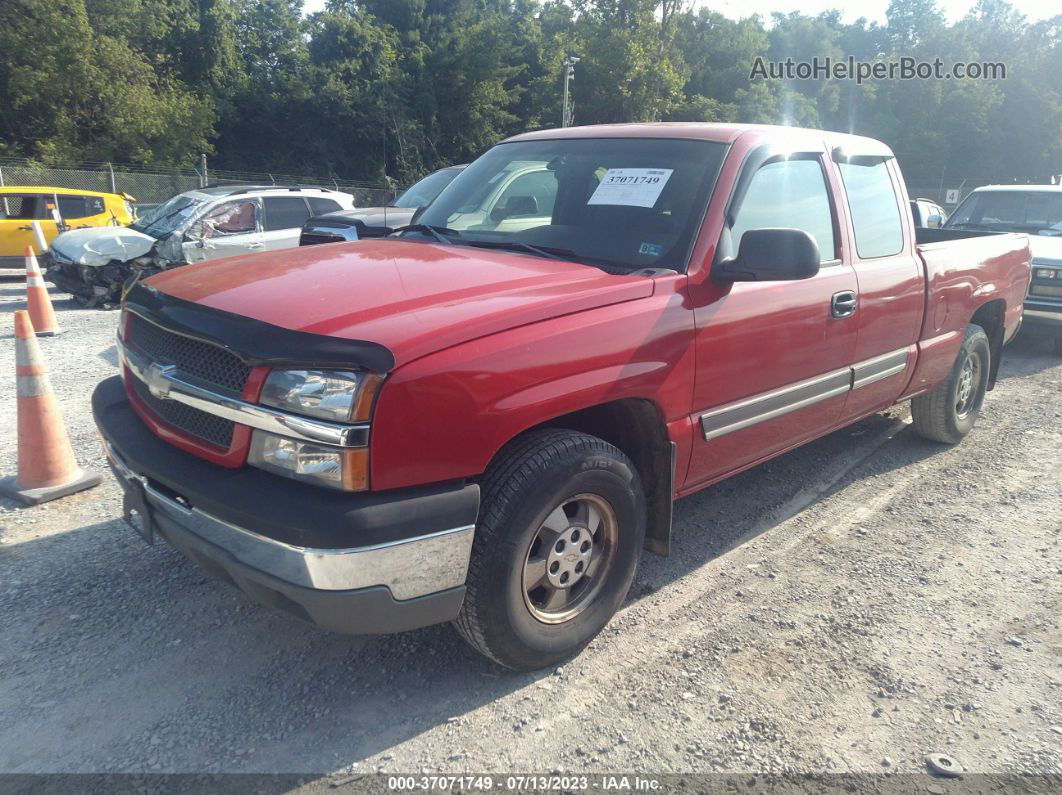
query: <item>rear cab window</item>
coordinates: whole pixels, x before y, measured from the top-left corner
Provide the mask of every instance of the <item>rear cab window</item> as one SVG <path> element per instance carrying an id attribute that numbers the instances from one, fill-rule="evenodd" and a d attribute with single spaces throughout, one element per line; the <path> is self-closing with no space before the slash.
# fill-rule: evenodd
<path id="1" fill-rule="evenodd" d="M 888 167 L 886 158 L 876 156 L 851 158 L 837 163 L 847 197 L 850 214 L 855 236 L 856 251 L 861 259 L 871 259 L 899 254 L 903 249 L 903 228 L 896 194 Z"/>

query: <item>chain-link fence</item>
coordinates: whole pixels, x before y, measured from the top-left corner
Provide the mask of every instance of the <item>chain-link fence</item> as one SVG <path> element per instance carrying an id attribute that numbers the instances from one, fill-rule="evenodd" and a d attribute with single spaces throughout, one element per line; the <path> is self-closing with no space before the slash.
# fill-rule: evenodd
<path id="1" fill-rule="evenodd" d="M 301 185 L 328 188 L 352 194 L 355 198 L 355 206 L 364 207 L 388 205 L 404 186 L 347 180 L 334 176 L 328 177 L 205 169 L 156 167 L 149 168 L 107 163 L 87 163 L 45 166 L 29 160 L 0 157 L 0 186 L 43 186 L 130 194 L 140 208 L 161 203 L 176 194 L 211 184 Z"/>
<path id="2" fill-rule="evenodd" d="M 994 168 L 992 164 L 978 164 L 971 168 L 955 171 L 921 153 L 907 153 L 897 152 L 897 159 L 911 198 L 927 199 L 941 205 L 950 213 L 975 188 L 986 185 L 1005 184 L 1049 184 L 1051 176 L 1042 174 L 1014 174 L 1004 163 Z"/>

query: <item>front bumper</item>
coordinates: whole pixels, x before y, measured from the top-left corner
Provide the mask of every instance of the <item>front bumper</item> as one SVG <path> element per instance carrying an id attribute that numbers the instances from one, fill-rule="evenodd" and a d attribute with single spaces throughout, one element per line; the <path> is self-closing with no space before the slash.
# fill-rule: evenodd
<path id="1" fill-rule="evenodd" d="M 1053 303 L 1043 300 L 1026 299 L 1023 314 L 1023 324 L 1027 326 L 1046 327 L 1062 331 L 1062 304 Z"/>
<path id="2" fill-rule="evenodd" d="M 227 470 L 172 447 L 151 433 L 133 412 L 118 377 L 100 383 L 93 396 L 93 409 L 113 470 L 135 506 L 143 504 L 154 532 L 209 572 L 233 584 L 258 601 L 280 608 L 329 630 L 354 634 L 377 634 L 406 630 L 453 619 L 461 607 L 479 497 L 478 486 L 472 485 L 405 491 L 388 496 L 344 493 L 326 494 L 324 489 L 293 482 L 250 468 Z"/>
<path id="3" fill-rule="evenodd" d="M 72 295 L 79 296 L 87 299 L 98 298 L 104 298 L 111 292 L 108 288 L 98 285 L 89 284 L 76 271 L 74 266 L 64 266 L 54 262 L 46 271 L 46 278 L 54 284 L 61 290 Z"/>

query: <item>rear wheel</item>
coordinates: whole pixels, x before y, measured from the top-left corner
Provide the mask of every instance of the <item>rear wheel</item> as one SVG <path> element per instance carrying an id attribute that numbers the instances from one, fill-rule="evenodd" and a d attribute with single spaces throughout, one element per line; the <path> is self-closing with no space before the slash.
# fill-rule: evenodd
<path id="1" fill-rule="evenodd" d="M 947 444 L 957 444 L 972 430 L 980 411 L 987 389 L 991 363 L 991 355 L 988 337 L 980 326 L 970 324 L 967 328 L 962 346 L 948 378 L 933 391 L 913 399 L 911 407 L 915 431 L 925 438 Z"/>
<path id="2" fill-rule="evenodd" d="M 464 604 L 455 624 L 461 635 L 478 651 L 506 667 L 524 671 L 540 668 L 575 655 L 604 627 L 621 604 L 631 585 L 645 537 L 645 502 L 641 482 L 630 460 L 616 447 L 596 437 L 570 431 L 546 430 L 529 433 L 501 452 L 484 477 L 481 514 L 472 551 Z"/>

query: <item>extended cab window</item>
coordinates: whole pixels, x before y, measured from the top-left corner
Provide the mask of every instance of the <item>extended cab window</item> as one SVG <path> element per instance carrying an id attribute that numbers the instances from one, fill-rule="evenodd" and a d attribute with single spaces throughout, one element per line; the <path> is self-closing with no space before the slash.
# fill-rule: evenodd
<path id="1" fill-rule="evenodd" d="M 808 232 L 817 242 L 821 261 L 836 259 L 832 211 L 824 173 L 818 159 L 787 159 L 767 163 L 756 172 L 737 211 L 731 233 L 735 248 L 739 248 L 742 234 L 750 229 L 773 228 L 794 228 Z"/>
<path id="2" fill-rule="evenodd" d="M 868 158 L 855 158 L 846 162 L 837 162 L 848 198 L 848 203 L 855 235 L 856 249 L 860 258 L 867 259 L 899 254 L 903 246 L 903 235 L 899 207 L 885 159 L 878 157 Z"/>
<path id="3" fill-rule="evenodd" d="M 303 197 L 265 197 L 264 202 L 264 216 L 263 227 L 265 231 L 273 231 L 297 228 L 301 228 L 311 215 Z"/>

